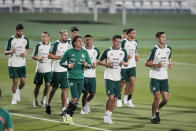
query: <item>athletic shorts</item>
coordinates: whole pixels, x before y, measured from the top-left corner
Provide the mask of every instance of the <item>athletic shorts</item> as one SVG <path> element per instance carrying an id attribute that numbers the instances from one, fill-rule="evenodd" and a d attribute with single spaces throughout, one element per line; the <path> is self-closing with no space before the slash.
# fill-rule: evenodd
<path id="1" fill-rule="evenodd" d="M 169 88 L 168 79 L 160 80 L 152 78 L 151 79 L 150 84 L 150 88 L 151 92 L 154 92 L 152 93 L 161 91 L 165 92 L 169 92 Z"/>
<path id="2" fill-rule="evenodd" d="M 86 93 L 92 93 L 92 94 L 96 93 L 96 78 L 95 77 L 91 78 L 85 77 L 84 80 L 84 85 L 83 92 Z"/>
<path id="3" fill-rule="evenodd" d="M 58 88 L 60 85 L 60 88 L 65 89 L 65 88 L 69 88 L 68 84 L 67 73 L 68 72 L 52 72 L 52 76 L 51 85 L 52 86 L 55 88 Z"/>
<path id="4" fill-rule="evenodd" d="M 10 78 L 14 79 L 15 78 L 26 78 L 26 67 L 24 66 L 20 67 L 7 67 L 9 68 L 9 72 Z"/>
<path id="5" fill-rule="evenodd" d="M 120 95 L 120 81 L 112 81 L 114 80 L 105 79 L 104 82 L 105 82 L 106 92 L 107 96 L 114 95 L 115 98 L 118 98 Z"/>
<path id="6" fill-rule="evenodd" d="M 126 82 L 130 82 L 129 76 L 130 77 L 136 77 L 136 67 L 132 67 L 132 68 L 125 69 L 121 69 L 121 80 L 126 80 Z"/>
<path id="7" fill-rule="evenodd" d="M 51 72 L 41 73 L 36 72 L 34 79 L 34 84 L 38 85 L 42 85 L 43 83 L 43 79 L 45 82 L 46 83 L 50 83 L 51 81 Z"/>
<path id="8" fill-rule="evenodd" d="M 77 98 L 77 100 L 79 100 L 84 86 L 84 79 L 75 79 L 69 78 L 68 81 L 71 94 L 72 98 Z"/>

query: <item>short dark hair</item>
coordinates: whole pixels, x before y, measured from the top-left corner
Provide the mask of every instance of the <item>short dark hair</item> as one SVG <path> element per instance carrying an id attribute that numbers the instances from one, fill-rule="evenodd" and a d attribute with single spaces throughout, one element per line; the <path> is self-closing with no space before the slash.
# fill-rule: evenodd
<path id="1" fill-rule="evenodd" d="M 16 30 L 23 30 L 24 28 L 22 24 L 17 24 L 16 26 Z"/>
<path id="2" fill-rule="evenodd" d="M 84 39 L 88 37 L 92 38 L 92 35 L 86 34 L 88 35 L 85 35 Z"/>
<path id="3" fill-rule="evenodd" d="M 123 38 L 119 35 L 114 35 L 112 38 L 113 41 L 118 38 L 119 39 Z"/>
<path id="4" fill-rule="evenodd" d="M 124 29 L 123 32 L 124 33 L 126 33 L 128 29 Z"/>
<path id="5" fill-rule="evenodd" d="M 72 27 L 71 28 L 71 32 L 78 31 L 80 30 L 75 26 L 74 26 Z"/>
<path id="6" fill-rule="evenodd" d="M 72 40 L 72 46 L 75 47 L 74 43 L 75 43 L 78 38 L 84 39 L 81 37 L 83 36 L 75 36 Z"/>
<path id="7" fill-rule="evenodd" d="M 46 32 L 41 33 L 44 34 L 48 34 L 46 35 L 50 36 L 48 32 L 44 31 Z"/>
<path id="8" fill-rule="evenodd" d="M 135 31 L 135 29 L 134 28 L 130 28 L 128 29 L 127 30 L 127 35 L 133 31 Z"/>
<path id="9" fill-rule="evenodd" d="M 156 38 L 160 38 L 161 35 L 166 33 L 164 32 L 158 32 L 155 34 Z"/>

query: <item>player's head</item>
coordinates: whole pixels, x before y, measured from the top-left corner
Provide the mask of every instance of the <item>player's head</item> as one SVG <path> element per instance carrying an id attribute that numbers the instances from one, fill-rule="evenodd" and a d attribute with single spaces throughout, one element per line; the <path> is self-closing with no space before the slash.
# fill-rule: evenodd
<path id="1" fill-rule="evenodd" d="M 135 39 L 136 35 L 136 30 L 134 28 L 131 28 L 127 29 L 127 37 L 131 39 Z"/>
<path id="2" fill-rule="evenodd" d="M 16 27 L 16 36 L 18 37 L 22 37 L 22 36 L 24 32 L 24 28 L 22 24 L 17 24 Z"/>
<path id="3" fill-rule="evenodd" d="M 71 35 L 72 39 L 76 36 L 78 36 L 79 32 L 78 34 L 79 30 L 76 26 L 73 27 L 71 27 Z"/>
<path id="4" fill-rule="evenodd" d="M 121 36 L 119 35 L 114 35 L 112 38 L 113 48 L 118 49 L 120 47 L 121 41 Z"/>
<path id="5" fill-rule="evenodd" d="M 159 42 L 157 43 L 166 44 L 166 36 L 164 32 L 157 32 L 155 36 L 156 36 L 156 40 Z"/>
<path id="6" fill-rule="evenodd" d="M 49 33 L 47 32 L 43 32 L 42 35 L 42 43 L 44 44 L 48 44 L 48 43 L 50 39 Z"/>
<path id="7" fill-rule="evenodd" d="M 123 32 L 122 38 L 123 36 L 123 38 L 127 38 L 127 29 L 124 29 Z"/>
<path id="8" fill-rule="evenodd" d="M 84 44 L 85 42 L 86 46 L 92 46 L 93 42 L 93 39 L 91 35 L 85 35 L 84 40 Z"/>
<path id="9" fill-rule="evenodd" d="M 59 33 L 60 40 L 63 42 L 66 42 L 68 38 L 68 34 L 67 30 L 60 30 Z"/>
<path id="10" fill-rule="evenodd" d="M 72 45 L 75 49 L 75 47 L 80 48 L 82 48 L 82 44 L 83 38 L 80 36 L 75 36 L 72 40 Z"/>

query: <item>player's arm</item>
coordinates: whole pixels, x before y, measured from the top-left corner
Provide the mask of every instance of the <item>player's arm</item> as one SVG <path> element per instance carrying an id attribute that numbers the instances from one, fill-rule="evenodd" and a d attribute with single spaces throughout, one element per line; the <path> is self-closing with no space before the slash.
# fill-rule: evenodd
<path id="1" fill-rule="evenodd" d="M 139 60 L 139 54 L 138 54 L 136 49 L 135 57 L 135 61 L 138 62 Z"/>
<path id="2" fill-rule="evenodd" d="M 173 68 L 172 62 L 170 57 L 168 60 L 168 66 L 171 71 Z"/>
<path id="3" fill-rule="evenodd" d="M 14 39 L 10 38 L 7 43 L 4 53 L 6 55 L 12 54 L 16 52 L 16 49 L 11 49 L 11 41 Z"/>
<path id="4" fill-rule="evenodd" d="M 150 67 L 161 68 L 162 67 L 162 63 L 160 61 L 158 64 L 154 64 L 153 61 L 155 53 L 155 48 L 151 49 L 151 50 L 149 54 L 145 63 L 145 66 Z"/>
<path id="5" fill-rule="evenodd" d="M 96 63 L 92 63 L 92 68 L 95 69 L 97 67 L 99 58 L 100 58 L 100 52 L 98 48 L 95 48 L 95 49 L 97 52 L 96 60 L 97 59 Z"/>
<path id="6" fill-rule="evenodd" d="M 98 65 L 100 65 L 104 66 L 108 68 L 112 68 L 113 67 L 113 63 L 109 63 L 105 62 L 107 61 L 103 62 L 104 59 L 107 60 L 107 51 L 109 50 L 104 50 L 104 51 L 99 60 L 98 61 Z"/>
<path id="7" fill-rule="evenodd" d="M 38 49 L 40 44 L 37 44 L 33 51 L 32 55 L 32 59 L 35 60 L 41 60 L 43 58 L 39 57 L 38 56 Z"/>
<path id="8" fill-rule="evenodd" d="M 14 129 L 12 128 L 8 128 L 7 131 L 14 131 Z"/>
<path id="9" fill-rule="evenodd" d="M 30 51 L 29 46 L 29 41 L 25 36 L 24 39 L 26 39 L 27 43 L 25 47 L 25 52 L 23 53 L 21 53 L 21 57 L 25 58 Z"/>
<path id="10" fill-rule="evenodd" d="M 62 57 L 60 61 L 60 65 L 65 68 L 70 68 L 68 67 L 73 68 L 69 66 L 71 64 L 67 64 L 67 62 L 65 61 L 67 61 L 69 57 L 68 56 L 68 52 L 66 51 Z"/>
<path id="11" fill-rule="evenodd" d="M 49 52 L 48 58 L 51 59 L 61 59 L 62 56 L 56 56 L 57 47 L 57 43 L 53 43 L 55 44 L 52 44 Z"/>
<path id="12" fill-rule="evenodd" d="M 123 65 L 126 67 L 128 66 L 128 58 L 126 50 L 122 49 L 125 55 L 124 56 L 123 61 L 120 62 L 120 66 Z"/>

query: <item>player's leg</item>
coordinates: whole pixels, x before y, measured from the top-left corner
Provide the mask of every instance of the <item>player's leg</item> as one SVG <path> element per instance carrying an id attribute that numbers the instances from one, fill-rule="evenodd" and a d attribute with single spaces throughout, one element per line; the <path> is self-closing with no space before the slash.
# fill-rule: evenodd
<path id="1" fill-rule="evenodd" d="M 164 106 L 165 106 L 168 101 L 169 97 L 169 93 L 167 92 L 161 92 L 162 98 L 161 103 L 160 101 L 159 106 L 158 110 L 159 110 Z"/>
<path id="2" fill-rule="evenodd" d="M 34 98 L 33 103 L 33 107 L 38 107 L 38 98 L 37 100 L 40 88 L 43 83 L 43 74 L 42 73 L 38 73 L 38 71 L 35 75 L 34 80 L 35 87 L 34 92 Z"/>
<path id="3" fill-rule="evenodd" d="M 117 107 L 122 107 L 123 106 L 122 103 L 121 94 L 126 81 L 127 73 L 127 69 L 121 69 L 121 76 L 122 80 L 121 78 L 120 89 L 120 94 L 117 101 Z M 124 95 L 124 97 L 125 97 L 125 96 Z"/>
<path id="4" fill-rule="evenodd" d="M 124 90 L 124 101 L 123 99 L 124 103 L 124 104 L 128 104 L 127 103 L 129 92 L 130 84 L 130 80 L 128 76 L 126 79 L 126 84 Z"/>
<path id="5" fill-rule="evenodd" d="M 89 79 L 85 77 L 84 80 L 84 86 L 83 91 L 82 102 L 82 106 L 80 114 L 88 114 L 88 112 L 87 112 L 85 107 L 87 102 L 88 95 L 89 91 L 88 80 Z"/>
<path id="6" fill-rule="evenodd" d="M 16 92 L 18 80 L 18 78 L 13 78 L 12 81 L 12 100 L 11 104 L 17 104 L 17 96 Z"/>
<path id="7" fill-rule="evenodd" d="M 68 89 L 69 87 L 67 77 L 67 72 L 62 72 L 61 75 L 60 83 L 62 91 L 61 95 L 62 105 L 62 114 L 60 115 L 66 115 L 66 109 L 68 94 Z"/>
<path id="8" fill-rule="evenodd" d="M 44 87 L 44 89 L 42 99 L 41 101 L 42 107 L 46 107 L 46 99 L 48 95 L 50 88 L 51 76 L 51 72 L 46 72 L 48 73 L 44 73 L 45 89 Z"/>
<path id="9" fill-rule="evenodd" d="M 160 81 L 156 79 L 151 79 L 150 88 L 151 88 L 151 92 L 153 92 L 154 99 L 152 105 L 152 117 L 151 122 L 154 124 L 158 124 L 159 122 L 158 118 L 156 117 L 156 113 L 158 109 L 160 100 Z"/>

